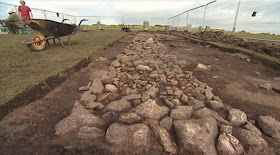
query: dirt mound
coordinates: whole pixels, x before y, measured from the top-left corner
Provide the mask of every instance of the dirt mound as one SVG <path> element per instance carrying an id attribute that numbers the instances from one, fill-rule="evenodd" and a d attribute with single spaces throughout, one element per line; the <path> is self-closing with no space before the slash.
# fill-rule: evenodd
<path id="1" fill-rule="evenodd" d="M 274 57 L 280 58 L 280 46 L 275 44 L 276 43 L 268 43 L 260 41 L 255 41 L 257 42 L 250 41 L 247 39 L 237 38 L 233 36 L 226 35 L 223 31 L 207 31 L 194 33 L 184 32 L 174 32 L 174 31 L 170 33 L 175 33 L 178 35 L 187 35 L 200 39 L 228 44 L 229 45 L 238 46 L 253 50 L 260 53 L 267 54 Z"/>

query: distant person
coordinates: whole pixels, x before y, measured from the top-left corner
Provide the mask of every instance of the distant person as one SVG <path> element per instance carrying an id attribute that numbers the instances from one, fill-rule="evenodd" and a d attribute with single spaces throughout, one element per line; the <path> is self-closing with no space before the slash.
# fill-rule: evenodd
<path id="1" fill-rule="evenodd" d="M 16 29 L 20 29 L 24 28 L 24 23 L 21 17 L 17 14 L 15 12 L 13 8 L 9 8 L 7 11 L 9 15 L 9 17 L 5 20 L 4 21 L 4 22 L 6 26 L 10 32 L 10 33 L 15 34 L 16 34 Z"/>
<path id="2" fill-rule="evenodd" d="M 25 1 L 24 0 L 20 0 L 20 2 L 21 6 L 18 7 L 18 11 L 22 19 L 27 19 L 28 20 L 33 18 L 33 16 L 31 10 L 28 6 L 25 5 Z"/>

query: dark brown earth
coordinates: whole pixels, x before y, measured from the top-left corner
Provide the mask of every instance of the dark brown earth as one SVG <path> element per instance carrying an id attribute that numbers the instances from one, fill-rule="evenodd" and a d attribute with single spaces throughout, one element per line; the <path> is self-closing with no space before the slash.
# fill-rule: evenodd
<path id="1" fill-rule="evenodd" d="M 186 32 L 181 32 L 173 31 L 172 34 L 177 34 L 184 36 L 190 36 L 204 40 L 217 42 L 224 43 L 229 45 L 238 46 L 252 50 L 263 54 L 267 54 L 274 57 L 280 58 L 280 48 L 279 44 L 276 44 L 272 42 L 256 41 L 252 42 L 247 39 L 238 38 L 233 36 L 226 35 L 223 31 L 207 31 L 194 33 Z"/>
<path id="2" fill-rule="evenodd" d="M 1 154 L 91 154 L 110 154 L 114 153 L 121 154 L 128 153 L 120 148 L 115 148 L 105 145 L 101 148 L 96 146 L 95 141 L 89 145 L 85 142 L 78 142 L 72 139 L 68 141 L 59 141 L 54 134 L 55 132 L 54 125 L 69 114 L 76 99 L 77 101 L 82 93 L 77 90 L 81 86 L 87 84 L 91 76 L 108 67 L 94 61 L 78 72 L 74 73 L 65 81 L 41 99 L 19 108 L 13 111 L 0 121 L 0 150 Z M 214 93 L 222 99 L 224 103 L 236 108 L 240 109 L 246 112 L 249 118 L 255 119 L 260 115 L 269 115 L 280 121 L 280 94 L 273 91 L 267 91 L 258 87 L 258 85 L 267 82 L 280 87 L 280 82 L 273 78 L 280 76 L 280 71 L 272 69 L 249 57 L 250 62 L 245 61 L 241 55 L 223 52 L 215 48 L 207 47 L 185 41 L 181 38 L 167 35 L 155 34 L 160 38 L 172 41 L 164 41 L 163 43 L 181 59 L 187 61 L 189 65 L 186 69 L 194 72 L 195 76 L 201 81 L 206 83 L 214 89 Z M 129 36 L 116 43 L 111 47 L 109 47 L 99 53 L 96 58 L 101 55 L 111 60 L 122 51 L 125 45 L 130 41 L 133 36 Z M 203 71 L 194 68 L 199 62 L 211 66 L 209 70 Z M 265 138 L 279 155 L 280 143 L 270 143 L 273 141 L 268 137 Z M 144 152 L 144 154 L 162 154 L 156 151 L 154 152 Z"/>

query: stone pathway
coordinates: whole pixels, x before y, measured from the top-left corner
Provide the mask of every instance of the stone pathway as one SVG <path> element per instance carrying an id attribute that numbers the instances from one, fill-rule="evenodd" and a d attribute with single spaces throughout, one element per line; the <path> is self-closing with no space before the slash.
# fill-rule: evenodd
<path id="1" fill-rule="evenodd" d="M 186 62 L 181 60 L 159 42 L 156 36 L 146 33 L 139 33 L 116 59 L 111 64 L 107 71 L 84 86 L 81 86 L 79 90 L 83 92 L 79 101 L 76 101 L 71 114 L 59 122 L 55 125 L 56 135 L 62 138 L 68 135 L 72 135 L 81 139 L 101 140 L 113 145 L 131 148 L 159 149 L 171 154 L 181 153 L 218 155 L 237 155 L 247 152 L 261 153 L 268 148 L 268 143 L 263 139 L 262 134 L 265 134 L 276 140 L 280 140 L 280 122 L 269 116 L 260 116 L 258 120 L 248 120 L 246 113 L 238 109 L 234 109 L 225 105 L 221 99 L 213 94 L 212 89 L 207 84 L 200 81 L 193 75 L 191 71 L 185 71 Z M 97 61 L 104 62 L 110 62 L 106 58 L 100 57 Z"/>

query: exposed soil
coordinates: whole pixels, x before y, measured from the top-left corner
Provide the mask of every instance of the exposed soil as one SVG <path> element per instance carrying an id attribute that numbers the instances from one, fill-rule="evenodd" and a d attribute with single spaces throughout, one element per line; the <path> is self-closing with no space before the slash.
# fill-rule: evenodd
<path id="1" fill-rule="evenodd" d="M 224 32 L 222 31 L 209 31 L 193 33 L 187 32 L 179 32 L 173 31 L 172 34 L 186 35 L 201 39 L 209 41 L 219 42 L 224 43 L 229 45 L 238 46 L 253 50 L 260 53 L 267 54 L 274 57 L 280 58 L 280 46 L 274 43 L 270 43 L 262 41 L 258 41 L 252 42 L 247 39 L 244 39 L 238 38 L 224 34 Z"/>
<path id="2" fill-rule="evenodd" d="M 181 38 L 173 36 L 160 34 L 155 34 L 160 38 L 171 41 L 162 41 L 166 46 L 178 56 L 180 60 L 185 60 L 188 64 L 186 70 L 193 71 L 195 76 L 201 81 L 206 83 L 214 89 L 214 93 L 220 97 L 225 103 L 235 108 L 241 109 L 246 112 L 249 118 L 254 119 L 260 115 L 269 115 L 280 121 L 280 94 L 274 91 L 267 91 L 257 86 L 264 83 L 269 83 L 276 87 L 280 86 L 280 82 L 276 77 L 280 77 L 280 71 L 269 68 L 257 61 L 252 60 L 249 56 L 250 62 L 245 61 L 242 55 L 223 52 L 218 49 L 188 42 Z M 16 109 L 10 113 L 0 121 L 0 152 L 4 154 L 110 154 L 114 153 L 123 154 L 123 152 L 115 151 L 121 148 L 110 148 L 106 145 L 97 148 L 94 141 L 91 146 L 83 145 L 85 142 L 78 142 L 72 139 L 67 142 L 58 140 L 54 134 L 55 132 L 54 125 L 69 114 L 75 101 L 78 100 L 81 94 L 78 90 L 79 87 L 86 84 L 91 77 L 106 69 L 109 65 L 103 65 L 98 62 L 93 61 L 89 66 L 78 72 L 74 73 L 64 82 L 57 87 L 43 98 L 24 106 Z M 124 48 L 133 36 L 129 36 L 100 52 L 96 57 L 103 56 L 110 60 L 114 59 Z M 280 143 L 273 143 L 270 137 L 265 138 L 273 148 L 275 152 L 279 153 Z M 203 71 L 194 68 L 199 63 L 211 66 L 209 70 Z M 161 154 L 161 152 L 143 152 L 147 154 Z"/>

